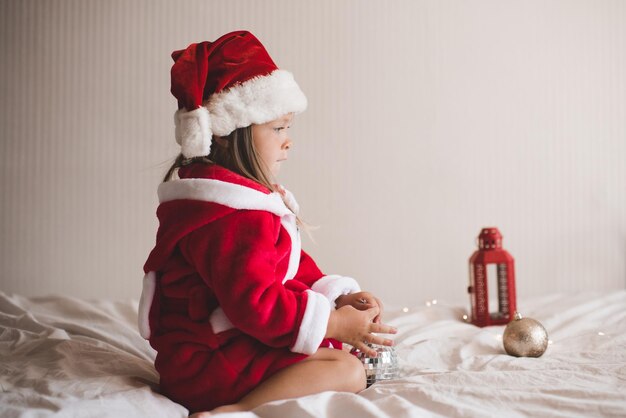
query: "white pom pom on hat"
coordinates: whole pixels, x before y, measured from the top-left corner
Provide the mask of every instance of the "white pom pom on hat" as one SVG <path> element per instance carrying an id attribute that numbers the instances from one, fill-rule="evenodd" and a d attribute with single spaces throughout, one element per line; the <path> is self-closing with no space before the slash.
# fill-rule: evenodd
<path id="1" fill-rule="evenodd" d="M 177 143 L 181 146 L 182 151 L 186 158 L 194 156 L 199 156 L 208 155 L 210 151 L 212 133 L 210 116 L 207 108 L 201 106 L 194 110 L 190 111 L 186 111 L 186 109 L 182 109 L 175 112 L 175 135 Z"/>

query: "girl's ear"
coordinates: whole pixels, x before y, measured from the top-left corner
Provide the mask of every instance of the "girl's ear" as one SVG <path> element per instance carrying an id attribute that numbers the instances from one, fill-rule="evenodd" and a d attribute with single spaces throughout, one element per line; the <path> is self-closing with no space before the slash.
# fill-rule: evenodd
<path id="1" fill-rule="evenodd" d="M 215 140 L 218 145 L 223 148 L 227 148 L 229 147 L 229 143 L 228 140 L 222 137 L 217 136 L 213 136 L 213 140 Z"/>

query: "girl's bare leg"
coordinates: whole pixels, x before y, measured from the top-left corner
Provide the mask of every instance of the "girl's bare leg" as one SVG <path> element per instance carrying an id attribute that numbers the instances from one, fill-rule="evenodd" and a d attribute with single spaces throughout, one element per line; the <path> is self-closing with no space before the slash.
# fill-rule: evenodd
<path id="1" fill-rule="evenodd" d="M 216 408 L 210 412 L 218 413 L 232 411 L 245 411 L 250 410 L 264 403 L 276 400 L 298 397 L 330 390 L 335 391 L 358 392 L 366 388 L 366 375 L 362 364 L 356 357 L 343 350 L 320 348 L 315 354 L 304 360 L 284 368 L 262 383 L 237 403 Z M 199 413 L 190 417 L 197 418 L 211 414 Z"/>

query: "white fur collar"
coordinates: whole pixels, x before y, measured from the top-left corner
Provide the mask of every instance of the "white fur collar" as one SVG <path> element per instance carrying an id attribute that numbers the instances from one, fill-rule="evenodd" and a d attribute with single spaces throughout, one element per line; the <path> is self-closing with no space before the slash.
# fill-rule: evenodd
<path id="1" fill-rule="evenodd" d="M 286 204 L 280 194 L 275 192 L 267 194 L 242 185 L 236 184 L 214 179 L 192 178 L 194 179 L 178 179 L 159 184 L 158 189 L 159 203 L 182 199 L 196 200 L 213 202 L 236 209 L 259 210 L 269 211 L 281 217 L 292 213 L 297 214 L 298 205 L 292 194 L 285 189 L 285 195 Z"/>

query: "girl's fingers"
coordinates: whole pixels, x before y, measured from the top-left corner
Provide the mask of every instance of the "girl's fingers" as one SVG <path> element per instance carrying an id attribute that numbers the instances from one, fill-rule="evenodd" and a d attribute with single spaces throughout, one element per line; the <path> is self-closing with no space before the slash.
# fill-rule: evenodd
<path id="1" fill-rule="evenodd" d="M 373 322 L 375 323 L 379 323 L 381 320 L 382 309 L 381 311 L 382 306 L 380 305 L 378 300 L 374 297 L 372 297 L 371 302 L 371 304 L 378 307 L 379 311 L 378 315 L 374 318 L 373 317 Z"/>
<path id="2" fill-rule="evenodd" d="M 374 297 L 375 302 L 379 308 L 379 314 L 374 320 L 375 323 L 380 323 L 383 311 L 383 305 L 381 301 L 376 297 Z"/>
<path id="3" fill-rule="evenodd" d="M 366 304 L 370 303 L 370 299 L 362 295 L 357 294 L 356 296 L 358 297 L 357 301 L 362 304 Z"/>
<path id="4" fill-rule="evenodd" d="M 360 341 L 354 345 L 358 350 L 362 352 L 369 357 L 377 357 L 377 351 L 370 347 L 368 344 L 383 346 L 392 346 L 395 344 L 392 340 L 379 336 L 371 334 L 368 334 L 361 343 Z"/>
<path id="5" fill-rule="evenodd" d="M 370 321 L 379 315 L 380 310 L 379 309 L 376 305 L 375 307 L 369 308 L 366 312 L 368 313 L 369 319 Z"/>
<path id="6" fill-rule="evenodd" d="M 379 336 L 371 335 L 369 339 L 368 337 L 368 342 L 372 344 L 387 346 L 393 346 L 393 341 L 389 339 Z"/>
<path id="7" fill-rule="evenodd" d="M 398 330 L 394 327 L 380 323 L 374 323 L 370 325 L 370 332 L 388 334 L 396 334 Z"/>
<path id="8" fill-rule="evenodd" d="M 359 342 L 354 345 L 355 349 L 356 348 L 367 356 L 370 357 L 375 357 L 377 356 L 377 352 L 373 349 L 368 346 L 363 342 Z"/>
<path id="9" fill-rule="evenodd" d="M 372 308 L 376 306 L 368 302 L 364 303 L 358 302 L 357 304 L 353 305 L 353 306 L 359 310 L 367 310 Z"/>
<path id="10" fill-rule="evenodd" d="M 353 306 L 359 310 L 363 310 L 368 309 L 374 306 L 376 307 L 375 302 L 372 298 L 368 297 L 367 298 L 367 294 L 359 293 L 360 294 L 355 294 L 356 298 L 354 299 Z"/>

